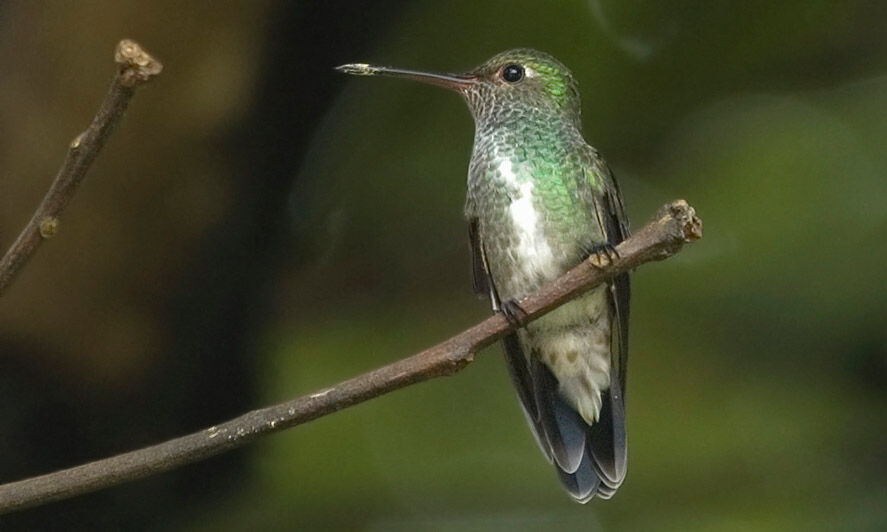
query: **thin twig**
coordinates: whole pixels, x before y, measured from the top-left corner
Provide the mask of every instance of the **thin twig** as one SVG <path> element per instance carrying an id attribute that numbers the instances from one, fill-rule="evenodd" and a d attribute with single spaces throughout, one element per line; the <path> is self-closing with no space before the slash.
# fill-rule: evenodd
<path id="1" fill-rule="evenodd" d="M 161 72 L 163 66 L 132 40 L 123 40 L 116 46 L 115 59 L 118 67 L 108 92 L 89 127 L 75 138 L 71 143 L 64 161 L 47 193 L 28 223 L 0 261 L 0 296 L 2 296 L 17 274 L 37 249 L 44 239 L 54 236 L 58 228 L 58 217 L 64 208 L 68 205 L 90 166 L 104 145 L 125 111 L 136 87 L 149 81 Z"/>
<path id="2" fill-rule="evenodd" d="M 452 375 L 472 362 L 475 353 L 511 332 L 513 328 L 502 315 L 497 314 L 445 341 L 410 357 L 303 397 L 248 413 L 219 425 L 156 445 L 61 471 L 0 486 L 0 514 L 67 498 L 155 474 L 206 458 L 246 444 L 266 434 L 304 423 L 403 387 L 439 376 Z M 662 207 L 653 221 L 615 248 L 620 257 L 609 264 L 593 264 L 591 260 L 585 261 L 536 293 L 518 302 L 526 312 L 526 322 L 532 320 L 620 273 L 628 271 L 646 262 L 664 259 L 679 251 L 683 245 L 701 238 L 702 226 L 693 209 L 683 199 Z"/>

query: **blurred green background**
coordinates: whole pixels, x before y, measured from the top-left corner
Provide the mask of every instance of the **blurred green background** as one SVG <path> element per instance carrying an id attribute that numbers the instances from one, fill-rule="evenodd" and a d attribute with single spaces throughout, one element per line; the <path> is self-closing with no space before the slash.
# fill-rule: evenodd
<path id="1" fill-rule="evenodd" d="M 134 37 L 166 64 L 162 77 L 141 92 L 62 220 L 58 237 L 43 247 L 0 303 L 0 481 L 10 481 L 168 439 L 264 405 L 308 393 L 434 344 L 489 314 L 488 306 L 471 295 L 465 224 L 461 214 L 473 129 L 469 111 L 454 93 L 394 80 L 345 78 L 330 70 L 339 63 L 361 61 L 440 71 L 465 71 L 504 49 L 526 45 L 549 52 L 570 66 L 580 83 L 586 138 L 604 154 L 620 180 L 631 220 L 639 228 L 664 202 L 686 197 L 705 222 L 705 238 L 669 261 L 643 267 L 634 275 L 628 396 L 629 474 L 614 500 L 575 505 L 564 493 L 526 428 L 497 347 L 488 349 L 461 375 L 421 384 L 265 439 L 249 448 L 148 480 L 1 518 L 0 529 L 355 530 L 878 530 L 887 527 L 887 331 L 887 175 L 887 3 L 858 1 L 520 1 L 82 2 L 4 1 L 0 5 L 0 247 L 10 244 L 46 190 L 69 142 L 89 121 L 111 78 L 113 44 Z"/>

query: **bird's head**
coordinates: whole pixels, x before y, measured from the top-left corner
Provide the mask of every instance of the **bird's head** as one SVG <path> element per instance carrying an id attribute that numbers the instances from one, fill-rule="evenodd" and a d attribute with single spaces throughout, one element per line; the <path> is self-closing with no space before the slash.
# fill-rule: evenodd
<path id="1" fill-rule="evenodd" d="M 382 75 L 406 78 L 455 90 L 463 95 L 478 123 L 487 123 L 525 115 L 528 111 L 554 119 L 565 118 L 578 124 L 580 109 L 578 87 L 570 71 L 560 62 L 548 54 L 530 49 L 514 49 L 498 54 L 474 69 L 462 74 L 442 74 L 360 64 L 347 64 L 336 68 L 340 71 L 357 75 Z"/>

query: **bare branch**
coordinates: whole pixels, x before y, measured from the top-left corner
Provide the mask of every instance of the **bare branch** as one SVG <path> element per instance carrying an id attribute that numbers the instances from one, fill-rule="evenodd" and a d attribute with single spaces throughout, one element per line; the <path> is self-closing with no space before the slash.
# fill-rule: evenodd
<path id="1" fill-rule="evenodd" d="M 472 362 L 475 353 L 511 332 L 513 328 L 501 314 L 496 314 L 455 336 L 420 353 L 306 396 L 273 406 L 253 411 L 219 425 L 156 445 L 61 471 L 0 486 L 0 514 L 75 496 L 162 472 L 244 445 L 263 435 L 304 423 L 389 392 L 439 376 L 452 375 Z M 526 312 L 526 321 L 530 321 L 621 273 L 628 271 L 646 262 L 664 259 L 679 251 L 683 245 L 701 238 L 702 226 L 693 209 L 682 199 L 662 208 L 653 220 L 634 235 L 616 247 L 620 258 L 609 264 L 593 264 L 591 260 L 585 261 L 536 293 L 521 300 L 520 305 Z"/>
<path id="2" fill-rule="evenodd" d="M 0 261 L 0 296 L 2 296 L 17 274 L 43 241 L 54 236 L 58 229 L 58 216 L 69 203 L 90 166 L 104 145 L 126 109 L 136 87 L 149 81 L 161 72 L 163 66 L 132 40 L 122 40 L 116 47 L 115 58 L 118 68 L 107 94 L 89 127 L 71 141 L 66 157 L 49 190 L 28 223 Z"/>

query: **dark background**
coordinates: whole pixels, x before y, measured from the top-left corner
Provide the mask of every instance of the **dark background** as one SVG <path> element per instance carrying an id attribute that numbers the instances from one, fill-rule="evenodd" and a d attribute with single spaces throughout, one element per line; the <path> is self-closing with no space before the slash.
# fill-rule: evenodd
<path id="1" fill-rule="evenodd" d="M 47 188 L 70 140 L 89 123 L 113 73 L 112 48 L 121 37 L 134 38 L 165 63 L 164 75 L 136 95 L 129 112 L 61 221 L 59 235 L 38 253 L 0 303 L 0 481 L 16 480 L 193 432 L 253 408 L 304 394 L 429 346 L 488 315 L 488 306 L 471 295 L 462 202 L 473 128 L 465 103 L 446 91 L 394 80 L 346 78 L 331 71 L 339 63 L 361 61 L 440 71 L 465 71 L 505 48 L 529 46 L 548 51 L 570 66 L 581 85 L 586 138 L 604 154 L 619 177 L 633 226 L 640 227 L 661 204 L 683 196 L 694 205 L 705 222 L 705 239 L 669 261 L 641 268 L 634 276 L 629 389 L 630 474 L 615 498 L 579 506 L 568 500 L 527 430 L 498 351 L 492 347 L 461 375 L 412 387 L 180 471 L 1 518 L 0 529 L 123 529 L 610 530 L 875 530 L 886 525 L 887 245 L 887 4 L 874 2 L 580 1 L 52 2 L 0 1 L 0 248 L 12 242 Z"/>

